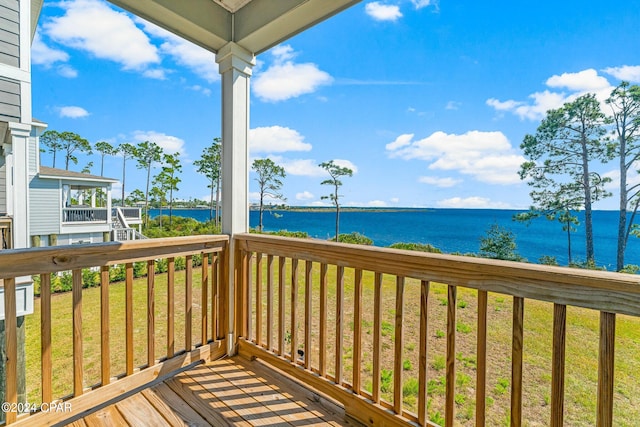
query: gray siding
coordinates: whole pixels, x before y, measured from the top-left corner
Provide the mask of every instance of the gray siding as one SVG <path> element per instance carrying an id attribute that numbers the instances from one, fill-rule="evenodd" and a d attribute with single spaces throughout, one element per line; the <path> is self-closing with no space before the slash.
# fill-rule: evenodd
<path id="1" fill-rule="evenodd" d="M 6 213 L 7 206 L 6 199 L 6 161 L 4 156 L 0 156 L 0 213 Z"/>
<path id="2" fill-rule="evenodd" d="M 15 122 L 19 122 L 21 118 L 20 111 L 21 102 L 20 97 L 20 83 L 14 80 L 2 78 L 0 78 L 0 121 Z"/>
<path id="3" fill-rule="evenodd" d="M 0 62 L 11 66 L 20 67 L 20 43 L 19 14 L 19 0 L 0 0 Z"/>
<path id="4" fill-rule="evenodd" d="M 31 180 L 29 189 L 30 203 L 29 215 L 30 219 L 30 231 L 31 235 L 55 234 L 59 233 L 61 220 L 61 197 L 58 180 L 46 180 L 35 177 Z"/>
<path id="5" fill-rule="evenodd" d="M 28 172 L 29 176 L 35 175 L 37 171 L 37 146 L 35 137 L 30 137 L 28 141 Z"/>

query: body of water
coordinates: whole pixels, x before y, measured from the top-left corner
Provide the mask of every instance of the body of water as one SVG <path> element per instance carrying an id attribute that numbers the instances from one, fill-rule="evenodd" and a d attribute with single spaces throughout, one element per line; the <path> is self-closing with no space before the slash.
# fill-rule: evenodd
<path id="1" fill-rule="evenodd" d="M 475 253 L 479 251 L 480 239 L 491 225 L 496 223 L 511 230 L 515 234 L 518 253 L 531 262 L 536 262 L 542 256 L 554 256 L 562 266 L 568 262 L 566 233 L 559 222 L 547 220 L 543 218 L 534 220 L 528 224 L 511 220 L 514 214 L 523 211 L 487 209 L 401 209 L 390 211 L 370 209 L 358 211 L 340 213 L 340 233 L 358 232 L 372 239 L 375 246 L 388 246 L 397 242 L 429 243 L 445 252 Z M 274 210 L 264 212 L 264 231 L 290 230 L 307 232 L 311 237 L 327 239 L 335 235 L 335 211 L 298 211 Z M 617 238 L 617 211 L 594 211 L 594 232 L 596 263 L 612 271 L 615 266 Z M 572 235 L 572 255 L 574 261 L 584 261 L 586 257 L 583 219 L 580 214 L 581 223 Z M 640 238 L 630 236 L 626 255 L 625 263 L 640 265 Z M 192 217 L 200 221 L 208 221 L 209 210 L 174 209 L 174 215 Z M 258 211 L 250 211 L 250 227 L 257 227 L 259 215 Z M 158 214 L 158 210 L 150 210 L 152 217 Z"/>

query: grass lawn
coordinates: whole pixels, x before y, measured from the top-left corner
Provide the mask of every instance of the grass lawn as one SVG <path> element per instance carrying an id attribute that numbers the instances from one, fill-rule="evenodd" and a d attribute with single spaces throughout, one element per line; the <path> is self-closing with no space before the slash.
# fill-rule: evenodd
<path id="1" fill-rule="evenodd" d="M 596 397 L 599 314 L 591 310 L 569 307 L 567 317 L 566 381 L 565 388 L 565 424 L 570 425 L 594 425 L 596 417 Z M 552 326 L 553 304 L 525 300 L 523 417 L 525 425 L 548 425 L 550 411 Z M 509 425 L 511 366 L 511 323 L 512 297 L 489 293 L 488 324 L 487 425 Z M 620 426 L 635 425 L 640 416 L 640 320 L 619 314 L 616 327 L 616 361 L 614 423 Z M 456 377 L 456 423 L 473 426 L 475 411 L 477 292 L 459 287 L 457 304 Z M 430 290 L 428 336 L 428 412 L 432 421 L 442 423 L 444 411 L 447 286 L 433 283 Z M 404 408 L 416 412 L 417 392 L 420 287 L 419 280 L 406 279 L 404 300 L 403 381 Z M 71 293 L 52 296 L 54 396 L 70 395 L 72 388 Z M 85 385 L 98 384 L 100 376 L 100 289 L 83 290 L 83 320 Z M 383 283 L 382 356 L 382 398 L 392 403 L 395 300 L 395 277 L 385 275 Z M 124 351 L 125 343 L 124 283 L 110 285 L 111 356 L 112 376 L 125 371 Z M 362 380 L 365 389 L 371 390 L 373 365 L 373 273 L 365 272 L 363 277 L 362 362 Z M 38 402 L 40 397 L 40 302 L 36 299 L 34 315 L 26 317 L 28 402 Z M 343 365 L 345 381 L 351 382 L 353 367 L 353 327 L 354 271 L 345 268 Z M 135 367 L 146 363 L 146 278 L 134 281 L 134 341 Z M 166 274 L 156 275 L 155 307 L 156 359 L 166 353 Z M 329 267 L 327 373 L 334 374 L 335 320 L 335 268 Z M 312 320 L 312 364 L 318 366 L 320 350 L 318 346 L 319 316 L 319 264 L 313 263 Z M 176 272 L 175 311 L 176 350 L 184 347 L 184 271 Z M 200 342 L 200 268 L 194 268 L 193 293 L 194 318 L 193 343 Z M 303 345 L 304 329 L 304 261 L 299 266 L 297 321 L 298 342 Z M 290 332 L 291 263 L 287 260 L 285 331 Z M 274 289 L 274 323 L 278 318 L 278 276 L 276 259 Z M 263 340 L 266 340 L 266 285 L 263 286 Z M 253 327 L 255 332 L 255 294 L 252 299 Z M 277 324 L 274 324 L 273 346 L 277 347 Z"/>

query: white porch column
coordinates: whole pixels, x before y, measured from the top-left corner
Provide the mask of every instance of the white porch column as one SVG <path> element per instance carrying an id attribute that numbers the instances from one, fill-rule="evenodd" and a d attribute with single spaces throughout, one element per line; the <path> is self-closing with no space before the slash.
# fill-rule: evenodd
<path id="1" fill-rule="evenodd" d="M 247 232 L 249 228 L 248 197 L 248 178 L 249 158 L 248 141 L 249 119 L 249 87 L 252 68 L 255 64 L 255 55 L 233 42 L 229 42 L 217 52 L 216 58 L 222 78 L 222 232 L 232 237 L 237 233 Z M 234 272 L 235 262 L 234 255 L 235 249 L 232 242 L 229 253 L 229 317 L 228 321 L 229 329 L 227 340 L 229 353 L 234 352 L 235 335 L 234 328 L 234 309 L 235 293 Z"/>
<path id="2" fill-rule="evenodd" d="M 9 128 L 11 133 L 12 157 L 12 171 L 13 189 L 10 202 L 11 208 L 8 213 L 13 216 L 13 234 L 14 248 L 26 248 L 30 246 L 29 237 L 28 206 L 29 202 L 28 198 L 29 188 L 28 159 L 28 140 L 32 126 L 20 123 L 9 123 Z"/>

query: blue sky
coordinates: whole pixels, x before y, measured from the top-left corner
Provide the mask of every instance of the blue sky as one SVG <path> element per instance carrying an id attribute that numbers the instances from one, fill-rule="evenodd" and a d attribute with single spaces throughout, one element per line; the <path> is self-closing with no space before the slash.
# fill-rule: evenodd
<path id="1" fill-rule="evenodd" d="M 329 188 L 319 184 L 326 177 L 316 165 L 332 159 L 355 170 L 353 177 L 344 179 L 342 204 L 356 206 L 488 208 L 527 208 L 530 203 L 528 186 L 520 181 L 516 171 L 524 160 L 519 146 L 526 133 L 534 133 L 546 111 L 589 91 L 604 99 L 621 80 L 640 83 L 640 1 L 544 1 L 530 2 L 427 0 L 365 1 L 258 56 L 252 79 L 250 147 L 252 159 L 270 157 L 287 170 L 283 191 L 289 205 L 322 205 Z M 152 140 L 169 152 L 179 152 L 184 165 L 178 198 L 208 198 L 207 181 L 192 164 L 214 137 L 220 136 L 220 80 L 214 55 L 101 0 L 45 1 L 32 51 L 33 116 L 57 131 L 74 131 L 93 143 L 104 140 L 114 145 Z M 145 186 L 144 175 L 130 161 L 127 166 L 126 193 Z M 105 176 L 122 177 L 122 158 L 113 157 L 105 159 Z M 100 174 L 100 159 L 97 155 L 81 157 L 75 171 L 93 161 L 92 173 Z M 615 197 L 598 203 L 596 209 L 616 209 Z M 599 172 L 615 178 L 614 164 L 600 165 Z M 253 172 L 250 177 L 251 200 L 255 201 L 256 184 Z M 43 154 L 42 165 L 51 166 L 51 155 Z"/>

